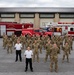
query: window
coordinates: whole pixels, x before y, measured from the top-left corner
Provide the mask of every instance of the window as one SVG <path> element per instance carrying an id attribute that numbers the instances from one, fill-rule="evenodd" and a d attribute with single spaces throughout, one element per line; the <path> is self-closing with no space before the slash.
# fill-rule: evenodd
<path id="1" fill-rule="evenodd" d="M 49 14 L 51 13 L 47 14 L 40 14 L 40 18 L 54 18 L 55 17 L 54 14 Z"/>
<path id="2" fill-rule="evenodd" d="M 1 18 L 14 18 L 15 16 L 15 14 L 10 14 L 6 13 L 8 14 L 1 14 Z"/>
<path id="3" fill-rule="evenodd" d="M 60 18 L 74 18 L 74 14 L 60 14 Z"/>
<path id="4" fill-rule="evenodd" d="M 34 18 L 36 16 L 33 14 L 20 14 L 20 18 Z"/>

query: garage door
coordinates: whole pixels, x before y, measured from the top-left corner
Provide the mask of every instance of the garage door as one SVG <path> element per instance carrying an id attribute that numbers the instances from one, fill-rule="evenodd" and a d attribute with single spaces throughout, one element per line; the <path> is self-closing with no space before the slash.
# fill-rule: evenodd
<path id="1" fill-rule="evenodd" d="M 6 25 L 0 25 L 0 36 L 3 36 L 3 33 L 7 34 L 6 33 Z"/>
<path id="2" fill-rule="evenodd" d="M 15 22 L 15 19 L 9 18 L 4 18 L 0 20 L 3 22 Z"/>
<path id="3" fill-rule="evenodd" d="M 60 19 L 60 22 L 73 22 L 74 20 L 74 19 Z"/>
<path id="4" fill-rule="evenodd" d="M 34 19 L 20 19 L 20 23 L 33 23 L 34 25 Z"/>
<path id="5" fill-rule="evenodd" d="M 53 19 L 40 19 L 40 27 L 44 27 L 47 23 L 52 22 L 55 20 Z"/>

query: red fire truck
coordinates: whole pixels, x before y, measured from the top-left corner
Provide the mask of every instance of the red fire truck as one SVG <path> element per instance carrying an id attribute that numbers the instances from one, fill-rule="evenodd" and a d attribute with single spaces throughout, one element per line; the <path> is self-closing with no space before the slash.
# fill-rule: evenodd
<path id="1" fill-rule="evenodd" d="M 21 35 L 22 31 L 22 29 L 30 27 L 33 27 L 33 24 L 31 23 L 26 23 L 22 24 L 18 23 L 13 22 L 15 23 L 11 22 L 0 22 L 0 36 L 4 35 L 2 34 L 4 33 L 8 35 L 9 36 L 13 33 L 14 33 L 18 36 Z"/>
<path id="2" fill-rule="evenodd" d="M 29 28 L 25 28 L 27 29 L 22 29 L 22 35 L 24 35 L 28 34 L 32 36 L 34 35 L 38 35 L 41 36 L 42 34 L 41 30 L 39 29 Z"/>
<path id="3" fill-rule="evenodd" d="M 3 36 L 3 33 L 7 34 L 9 36 L 13 34 L 11 33 L 14 33 L 18 36 L 22 35 L 21 34 L 25 35 L 26 34 L 30 34 L 31 36 L 35 34 L 36 35 L 41 35 L 39 36 L 44 35 L 48 35 L 48 33 L 46 32 L 43 34 L 41 30 L 42 29 L 33 29 L 33 24 L 31 23 L 23 23 L 23 24 L 12 22 L 0 22 L 0 37 Z M 50 33 L 50 35 L 51 35 L 51 34 Z"/>

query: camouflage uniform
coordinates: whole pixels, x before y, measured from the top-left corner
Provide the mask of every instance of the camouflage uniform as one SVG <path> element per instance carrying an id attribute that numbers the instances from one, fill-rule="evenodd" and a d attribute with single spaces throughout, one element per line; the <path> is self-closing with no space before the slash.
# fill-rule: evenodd
<path id="1" fill-rule="evenodd" d="M 62 50 L 63 48 L 63 41 L 64 39 L 61 35 L 60 38 L 60 43 Z"/>
<path id="2" fill-rule="evenodd" d="M 34 42 L 36 37 L 35 36 L 34 34 L 31 38 L 32 42 L 33 44 Z"/>
<path id="3" fill-rule="evenodd" d="M 68 40 L 68 36 L 66 35 L 64 36 L 65 42 L 65 44 Z"/>
<path id="4" fill-rule="evenodd" d="M 33 43 L 33 61 L 35 61 L 35 55 L 37 58 L 37 62 L 39 62 L 39 53 L 38 48 L 39 50 L 39 45 L 35 39 L 36 42 Z"/>
<path id="5" fill-rule="evenodd" d="M 40 40 L 40 36 L 37 41 L 39 44 L 40 53 L 42 54 L 42 40 Z"/>
<path id="6" fill-rule="evenodd" d="M 24 46 L 26 41 L 26 37 L 25 36 L 22 36 L 20 37 L 21 41 L 23 50 L 24 48 Z"/>
<path id="7" fill-rule="evenodd" d="M 11 37 L 13 41 L 12 42 L 13 47 L 14 45 L 15 35 L 16 34 L 12 33 Z"/>
<path id="8" fill-rule="evenodd" d="M 45 50 L 45 46 L 47 42 L 47 38 L 48 40 L 47 36 L 45 36 L 43 42 L 43 46 Z"/>
<path id="9" fill-rule="evenodd" d="M 27 49 L 28 46 L 32 46 L 30 45 L 31 43 L 31 39 L 27 39 L 25 45 Z"/>
<path id="10" fill-rule="evenodd" d="M 53 65 L 55 65 L 55 72 L 59 71 L 58 70 L 58 55 L 59 49 L 56 45 L 56 47 L 53 46 L 50 52 L 50 70 L 52 73 L 53 69 Z"/>
<path id="11" fill-rule="evenodd" d="M 69 38 L 67 42 L 69 45 L 70 49 L 69 50 L 69 54 L 71 54 L 72 44 L 72 39 Z"/>
<path id="12" fill-rule="evenodd" d="M 3 46 L 5 50 L 7 43 L 7 38 L 8 40 L 7 34 L 4 38 Z"/>
<path id="13" fill-rule="evenodd" d="M 30 39 L 31 37 L 28 33 L 27 35 L 27 39 Z"/>
<path id="14" fill-rule="evenodd" d="M 69 62 L 69 55 L 70 45 L 69 47 L 68 43 L 64 45 L 63 50 L 63 56 L 62 63 L 64 60 L 66 55 L 67 59 L 67 62 Z"/>
<path id="15" fill-rule="evenodd" d="M 51 43 L 53 44 L 55 40 L 55 37 L 53 36 L 51 36 Z"/>
<path id="16" fill-rule="evenodd" d="M 60 52 L 60 47 L 61 41 L 59 35 L 56 39 L 56 43 L 59 49 L 59 54 Z"/>
<path id="17" fill-rule="evenodd" d="M 41 38 L 42 44 L 44 47 L 45 41 L 45 37 L 43 36 Z"/>
<path id="18" fill-rule="evenodd" d="M 71 50 L 73 50 L 72 47 L 73 42 L 73 38 L 74 37 L 70 36 L 71 44 Z"/>
<path id="19" fill-rule="evenodd" d="M 12 54 L 12 39 L 10 37 L 7 41 L 7 53 L 9 53 L 9 50 Z"/>
<path id="20" fill-rule="evenodd" d="M 17 42 L 17 36 L 15 34 L 14 41 L 14 46 Z"/>
<path id="21" fill-rule="evenodd" d="M 52 44 L 51 43 L 47 43 L 49 44 L 46 44 L 46 53 L 45 62 L 47 61 L 48 55 L 50 58 L 50 52 L 52 48 Z"/>

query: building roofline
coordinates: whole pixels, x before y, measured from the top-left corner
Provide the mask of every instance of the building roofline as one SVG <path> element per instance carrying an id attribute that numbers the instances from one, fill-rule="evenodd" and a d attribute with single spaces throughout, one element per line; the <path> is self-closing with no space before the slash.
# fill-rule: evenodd
<path id="1" fill-rule="evenodd" d="M 45 12 L 49 13 L 53 12 L 53 13 L 57 12 L 55 13 L 74 13 L 74 7 L 2 7 L 1 9 L 0 7 L 0 12 L 22 12 L 20 13 L 25 12 L 39 12 L 40 13 L 44 12 L 47 13 Z"/>

